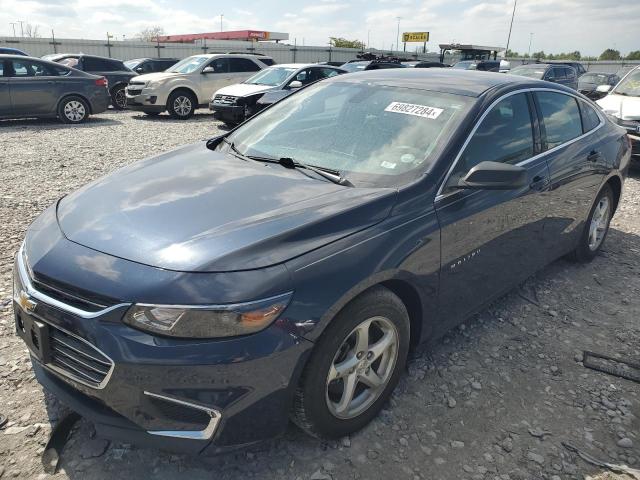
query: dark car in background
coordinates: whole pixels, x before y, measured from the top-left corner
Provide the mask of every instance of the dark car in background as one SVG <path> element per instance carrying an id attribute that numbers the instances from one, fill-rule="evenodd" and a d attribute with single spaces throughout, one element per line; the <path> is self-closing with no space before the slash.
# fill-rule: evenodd
<path id="1" fill-rule="evenodd" d="M 399 61 L 381 60 L 373 60 L 371 61 L 365 60 L 363 61 L 355 61 L 349 62 L 342 64 L 340 68 L 344 70 L 348 73 L 360 71 L 366 71 L 383 69 L 402 68 L 408 68 Z"/>
<path id="2" fill-rule="evenodd" d="M 510 75 L 522 76 L 534 79 L 544 80 L 566 86 L 574 90 L 578 90 L 578 78 L 574 67 L 559 64 L 555 65 L 551 64 L 535 63 L 518 66 L 509 71 Z"/>
<path id="3" fill-rule="evenodd" d="M 30 56 L 26 53 L 18 49 L 7 47 L 0 47 L 0 55 L 4 54 L 5 55 L 13 55 Z"/>
<path id="4" fill-rule="evenodd" d="M 582 65 L 582 63 L 575 61 L 550 61 L 549 63 L 552 65 L 563 65 L 570 66 L 574 68 L 578 77 L 580 77 L 587 72 L 586 68 Z"/>
<path id="5" fill-rule="evenodd" d="M 123 62 L 126 67 L 139 74 L 143 74 L 161 72 L 177 63 L 180 59 L 172 58 L 140 58 L 136 59 L 133 59 Z"/>
<path id="6" fill-rule="evenodd" d="M 327 65 L 311 64 L 279 64 L 259 71 L 244 82 L 224 87 L 214 93 L 209 106 L 214 113 L 214 118 L 222 121 L 229 125 L 234 125 L 242 122 L 260 110 L 291 94 L 301 87 L 317 81 L 347 72 L 340 68 Z"/>
<path id="7" fill-rule="evenodd" d="M 64 403 L 94 423 L 97 433 L 132 443 L 202 454 L 223 452 L 283 434 L 291 417 L 303 430 L 322 438 L 341 438 L 367 425 L 386 404 L 402 375 L 410 348 L 436 339 L 553 260 L 568 255 L 586 263 L 599 253 L 620 198 L 630 154 L 626 133 L 589 100 L 565 87 L 522 77 L 449 69 L 413 69 L 403 68 L 338 75 L 302 88 L 226 134 L 133 163 L 64 197 L 42 213 L 29 228 L 14 265 L 15 329 L 28 348 L 37 380 Z"/>
<path id="8" fill-rule="evenodd" d="M 92 74 L 102 76 L 108 80 L 112 106 L 116 109 L 121 110 L 126 108 L 126 94 L 125 89 L 131 78 L 137 76 L 137 73 L 131 70 L 120 60 L 92 55 L 80 54 L 63 53 L 44 56 L 43 58 Z"/>
<path id="9" fill-rule="evenodd" d="M 456 63 L 451 67 L 455 69 L 484 71 L 497 72 L 501 71 L 500 70 L 501 62 L 498 60 L 464 60 Z"/>
<path id="10" fill-rule="evenodd" d="M 448 68 L 451 66 L 449 65 L 438 62 L 426 61 L 420 61 L 422 62 L 417 62 L 414 66 L 414 68 Z"/>
<path id="11" fill-rule="evenodd" d="M 105 78 L 92 75 L 51 62 L 37 58 L 13 55 L 0 55 L 0 118 L 53 118 L 58 117 L 62 122 L 75 124 L 83 122 L 92 114 L 101 113 L 107 109 L 109 102 L 108 82 Z"/>
<path id="12" fill-rule="evenodd" d="M 592 72 L 588 72 L 579 77 L 578 82 L 578 91 L 593 100 L 597 100 L 605 96 L 608 92 L 598 91 L 598 87 L 602 85 L 606 85 L 612 88 L 614 86 L 620 81 L 620 77 L 616 74 Z"/>

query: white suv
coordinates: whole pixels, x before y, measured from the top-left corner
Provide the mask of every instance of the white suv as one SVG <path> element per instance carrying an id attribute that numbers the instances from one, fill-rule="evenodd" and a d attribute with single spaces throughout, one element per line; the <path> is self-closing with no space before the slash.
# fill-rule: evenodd
<path id="1" fill-rule="evenodd" d="M 263 56 L 226 54 L 205 54 L 191 56 L 177 63 L 165 71 L 137 76 L 131 80 L 126 90 L 127 107 L 133 110 L 142 111 L 149 115 L 157 115 L 166 110 L 173 118 L 186 119 L 192 116 L 196 108 L 207 108 L 213 93 L 222 87 L 240 82 L 273 63 L 272 59 Z"/>

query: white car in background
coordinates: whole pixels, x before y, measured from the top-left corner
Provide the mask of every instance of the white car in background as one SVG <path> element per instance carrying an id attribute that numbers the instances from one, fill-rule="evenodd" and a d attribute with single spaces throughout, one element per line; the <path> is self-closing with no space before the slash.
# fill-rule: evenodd
<path id="1" fill-rule="evenodd" d="M 274 62 L 269 57 L 243 54 L 202 54 L 185 58 L 165 71 L 138 76 L 130 82 L 126 90 L 127 107 L 132 110 L 141 111 L 149 115 L 157 115 L 167 110 L 174 119 L 189 119 L 197 108 L 206 108 L 214 92 L 225 86 L 240 82 Z"/>
<path id="2" fill-rule="evenodd" d="M 631 164 L 633 168 L 640 168 L 640 65 L 627 73 L 617 85 L 612 89 L 610 85 L 599 85 L 596 90 L 603 93 L 609 92 L 606 96 L 596 102 L 603 110 L 621 126 L 627 130 L 629 136 L 632 141 L 632 159 Z"/>

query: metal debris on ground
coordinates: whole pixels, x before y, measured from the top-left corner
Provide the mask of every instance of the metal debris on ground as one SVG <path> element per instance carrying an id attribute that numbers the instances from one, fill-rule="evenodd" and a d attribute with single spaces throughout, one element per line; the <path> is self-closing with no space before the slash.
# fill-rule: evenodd
<path id="1" fill-rule="evenodd" d="M 583 365 L 588 368 L 632 381 L 640 383 L 640 364 L 624 359 L 616 358 L 601 354 L 587 351 L 584 351 L 583 360 Z"/>

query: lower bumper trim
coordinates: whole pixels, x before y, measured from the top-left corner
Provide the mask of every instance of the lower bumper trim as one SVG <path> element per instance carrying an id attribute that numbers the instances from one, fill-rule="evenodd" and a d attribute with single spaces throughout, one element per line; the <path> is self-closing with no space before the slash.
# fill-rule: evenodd
<path id="1" fill-rule="evenodd" d="M 214 409 L 195 404 L 167 396 L 144 391 L 145 395 L 167 402 L 177 404 L 184 407 L 191 408 L 207 413 L 210 418 L 209 422 L 205 428 L 201 430 L 186 430 L 188 431 L 174 430 L 146 431 L 152 435 L 176 438 L 199 440 L 211 440 L 216 431 L 221 418 L 220 412 Z"/>

